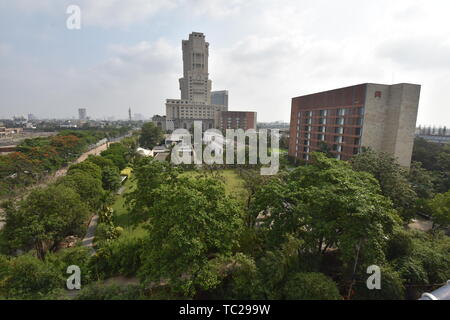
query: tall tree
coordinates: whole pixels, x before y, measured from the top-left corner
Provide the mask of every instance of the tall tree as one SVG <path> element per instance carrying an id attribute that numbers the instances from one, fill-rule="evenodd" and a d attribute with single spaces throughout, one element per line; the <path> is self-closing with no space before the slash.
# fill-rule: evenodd
<path id="1" fill-rule="evenodd" d="M 408 171 L 397 163 L 394 157 L 386 153 L 378 153 L 372 150 L 366 150 L 366 151 L 353 157 L 350 162 L 353 168 L 358 171 L 368 172 L 374 176 L 378 181 L 383 195 L 389 198 L 393 201 L 395 207 L 399 212 L 405 221 L 406 224 L 413 216 L 415 212 L 414 207 L 417 199 L 417 195 L 408 179 Z"/>
<path id="2" fill-rule="evenodd" d="M 417 162 L 412 162 L 411 167 L 408 174 L 408 179 L 410 182 L 413 189 L 416 193 L 419 198 L 428 199 L 434 197 L 434 178 L 431 172 L 427 170 L 422 167 L 421 163 Z"/>
<path id="3" fill-rule="evenodd" d="M 212 289 L 220 283 L 220 277 L 217 266 L 217 260 L 224 256 L 231 255 L 233 248 L 237 246 L 237 241 L 242 225 L 241 213 L 237 202 L 225 194 L 225 188 L 223 183 L 209 177 L 197 177 L 196 179 L 181 178 L 174 184 L 163 184 L 153 191 L 155 197 L 158 201 L 153 202 L 150 208 L 149 238 L 143 255 L 144 263 L 141 273 L 141 277 L 148 282 L 168 281 L 170 288 L 185 297 L 192 297 L 198 289 Z"/>
<path id="4" fill-rule="evenodd" d="M 162 130 L 151 122 L 147 122 L 149 123 L 146 123 L 142 126 L 141 135 L 139 139 L 139 143 L 143 148 L 152 149 L 160 143 L 163 139 L 164 138 Z"/>
<path id="5" fill-rule="evenodd" d="M 133 168 L 133 178 L 136 182 L 136 188 L 131 192 L 126 195 L 126 201 L 132 208 L 130 213 L 135 221 L 148 219 L 148 210 L 158 199 L 154 191 L 163 184 L 170 184 L 175 183 L 180 172 L 177 168 L 173 167 L 167 162 L 161 162 L 157 161 L 152 158 L 142 158 L 137 161 Z"/>
<path id="6" fill-rule="evenodd" d="M 446 192 L 448 193 L 443 194 L 439 194 L 435 196 L 432 200 L 430 200 L 429 204 L 432 210 L 432 216 L 434 224 L 434 227 L 438 228 L 442 228 L 447 229 L 450 225 L 450 191 Z"/>
<path id="7" fill-rule="evenodd" d="M 89 207 L 92 211 L 99 210 L 102 206 L 102 201 L 104 193 L 101 177 L 92 176 L 89 172 L 85 172 L 80 170 L 73 170 L 70 174 L 66 176 L 61 178 L 56 182 L 56 186 L 65 186 L 73 189 L 79 194 L 81 198 Z"/>
<path id="8" fill-rule="evenodd" d="M 305 245 L 298 250 L 323 254 L 330 248 L 339 248 L 344 262 L 350 262 L 354 260 L 356 244 L 361 244 L 364 257 L 368 260 L 374 262 L 384 261 L 384 254 L 381 249 L 384 245 L 386 237 L 400 220 L 390 201 L 380 194 L 380 188 L 376 180 L 369 173 L 353 171 L 348 163 L 328 158 L 323 153 L 315 153 L 312 157 L 313 161 L 311 165 L 300 167 L 288 174 L 282 175 L 270 181 L 258 194 L 254 210 L 266 215 L 262 226 L 267 230 L 269 242 L 273 245 L 281 245 L 288 234 L 303 240 Z"/>
<path id="9" fill-rule="evenodd" d="M 39 189 L 33 190 L 27 198 L 15 204 L 10 202 L 6 204 L 5 209 L 6 224 L 4 230 L 10 246 L 14 249 L 26 249 L 33 246 L 39 258 L 43 259 L 47 251 L 66 236 L 73 235 L 80 235 L 84 231 L 83 225 L 88 215 L 88 210 L 81 200 L 79 195 L 72 189 L 64 186 L 51 186 L 45 189 Z"/>
<path id="10" fill-rule="evenodd" d="M 247 214 L 245 218 L 245 222 L 248 227 L 252 228 L 255 226 L 258 212 L 256 216 L 254 211 L 250 210 L 252 205 L 254 205 L 255 197 L 257 193 L 270 178 L 267 176 L 262 176 L 259 170 L 249 169 L 240 169 L 239 172 L 241 177 L 244 181 L 244 186 L 247 191 L 246 198 L 246 210 Z"/>
<path id="11" fill-rule="evenodd" d="M 105 190 L 112 191 L 116 191 L 120 188 L 121 182 L 120 174 L 118 168 L 114 166 L 107 166 L 102 169 L 102 181 L 103 187 Z"/>
<path id="12" fill-rule="evenodd" d="M 102 176 L 101 168 L 99 166 L 92 162 L 88 161 L 83 161 L 83 162 L 70 166 L 69 169 L 67 173 L 69 176 L 76 173 L 81 172 L 87 174 L 92 177 L 96 179 L 101 180 Z"/>
<path id="13" fill-rule="evenodd" d="M 112 143 L 114 144 L 110 144 L 109 148 L 101 153 L 101 156 L 112 161 L 116 167 L 118 167 L 121 171 L 125 168 L 127 164 L 130 159 L 127 158 L 129 151 L 125 146 L 120 143 Z"/>

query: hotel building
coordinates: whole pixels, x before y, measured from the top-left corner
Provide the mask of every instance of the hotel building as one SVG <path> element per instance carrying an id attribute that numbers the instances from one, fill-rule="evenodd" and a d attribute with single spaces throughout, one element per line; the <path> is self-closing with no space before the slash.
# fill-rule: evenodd
<path id="1" fill-rule="evenodd" d="M 394 85 L 370 84 L 365 84 L 292 98 L 290 133 L 289 155 L 300 160 L 309 161 L 311 152 L 322 150 L 328 150 L 336 159 L 347 160 L 359 153 L 364 146 L 380 152 L 386 152 L 392 154 L 402 166 L 410 167 L 420 94 L 420 85 L 402 83 Z"/>

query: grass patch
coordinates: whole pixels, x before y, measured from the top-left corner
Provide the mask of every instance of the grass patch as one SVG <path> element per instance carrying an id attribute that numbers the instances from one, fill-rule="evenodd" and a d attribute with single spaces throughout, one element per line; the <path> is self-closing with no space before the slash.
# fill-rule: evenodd
<path id="1" fill-rule="evenodd" d="M 126 233 L 136 233 L 138 236 L 144 232 L 146 232 L 140 225 L 136 226 L 133 221 L 129 213 L 129 209 L 125 204 L 125 194 L 133 190 L 136 186 L 136 183 L 131 176 L 124 184 L 124 190 L 121 195 L 117 195 L 115 202 L 112 207 L 114 210 L 114 225 L 124 228 Z M 224 177 L 226 194 L 233 197 L 244 204 L 247 196 L 247 192 L 244 186 L 244 182 L 236 170 L 230 169 L 220 170 L 220 174 Z M 188 171 L 181 174 L 181 176 L 194 177 L 201 173 L 197 171 Z"/>
<path id="2" fill-rule="evenodd" d="M 132 223 L 128 208 L 125 204 L 125 194 L 133 190 L 136 186 L 136 181 L 130 176 L 125 183 L 123 192 L 119 195 L 117 195 L 116 200 L 112 207 L 114 211 L 114 222 L 116 226 L 119 226 L 124 228 L 132 226 Z"/>
<path id="3" fill-rule="evenodd" d="M 130 227 L 125 229 L 124 230 L 122 234 L 121 234 L 119 238 L 136 239 L 145 237 L 147 233 L 147 230 L 144 228 L 144 224 L 140 224 L 133 228 Z"/>
<path id="4" fill-rule="evenodd" d="M 279 155 L 283 154 L 287 154 L 288 153 L 288 149 L 278 148 L 279 149 L 275 148 L 271 148 L 271 152 L 277 152 L 277 151 L 281 154 Z"/>
<path id="5" fill-rule="evenodd" d="M 225 190 L 227 195 L 231 196 L 240 201 L 244 202 L 247 196 L 247 191 L 244 185 L 244 181 L 239 175 L 236 170 L 230 169 L 226 169 L 224 170 L 219 170 L 219 173 L 224 177 L 225 183 Z M 194 177 L 200 174 L 200 172 L 194 171 L 188 171 L 181 174 L 181 176 L 190 176 Z"/>

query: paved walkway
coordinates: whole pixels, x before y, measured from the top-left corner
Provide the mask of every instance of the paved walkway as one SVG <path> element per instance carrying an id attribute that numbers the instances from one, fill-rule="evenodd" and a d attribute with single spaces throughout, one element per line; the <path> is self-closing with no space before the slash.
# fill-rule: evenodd
<path id="1" fill-rule="evenodd" d="M 82 246 L 87 247 L 91 249 L 92 255 L 96 253 L 94 246 L 95 233 L 98 223 L 99 219 L 99 215 L 94 215 L 91 219 L 85 236 L 83 240 L 82 241 Z"/>

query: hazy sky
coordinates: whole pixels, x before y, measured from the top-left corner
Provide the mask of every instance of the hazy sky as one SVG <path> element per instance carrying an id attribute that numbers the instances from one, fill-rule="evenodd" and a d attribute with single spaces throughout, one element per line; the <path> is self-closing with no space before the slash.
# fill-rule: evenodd
<path id="1" fill-rule="evenodd" d="M 192 31 L 204 32 L 210 45 L 210 77 L 213 82 L 213 90 L 230 90 L 230 110 L 258 111 L 258 121 L 289 120 L 291 97 L 367 82 L 390 84 L 404 82 L 422 84 L 418 124 L 450 125 L 450 104 L 448 96 L 450 89 L 450 1 L 444 0 L 236 0 L 0 0 L 0 118 L 33 113 L 40 117 L 76 117 L 78 107 L 87 107 L 89 116 L 125 118 L 129 107 L 147 117 L 165 113 L 165 98 L 180 98 L 178 80 L 182 75 L 181 41 Z M 71 4 L 79 5 L 82 11 L 82 30 L 68 30 L 66 8 Z"/>

